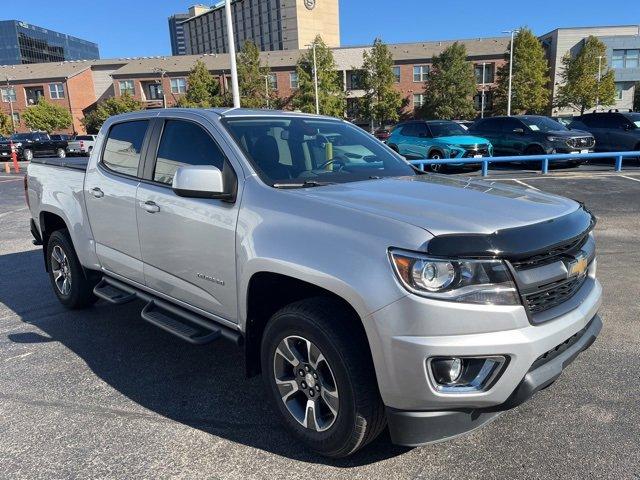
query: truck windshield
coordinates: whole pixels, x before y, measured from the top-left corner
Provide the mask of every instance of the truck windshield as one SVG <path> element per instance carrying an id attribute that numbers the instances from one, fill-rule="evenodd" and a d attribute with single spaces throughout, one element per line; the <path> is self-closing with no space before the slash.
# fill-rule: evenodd
<path id="1" fill-rule="evenodd" d="M 624 116 L 634 124 L 636 128 L 640 128 L 640 113 L 629 113 Z"/>
<path id="2" fill-rule="evenodd" d="M 531 130 L 536 131 L 546 132 L 557 131 L 564 131 L 568 130 L 564 125 L 556 121 L 546 117 L 522 117 L 521 119 Z"/>
<path id="3" fill-rule="evenodd" d="M 335 183 L 344 183 L 386 177 L 416 175 L 415 170 L 375 138 L 356 126 L 341 121 L 282 117 L 263 117 L 259 118 L 233 118 L 222 121 L 264 182 L 275 187 L 293 188 L 314 187 Z"/>
<path id="4" fill-rule="evenodd" d="M 435 137 L 454 136 L 467 135 L 468 133 L 464 128 L 457 123 L 456 122 L 445 122 L 430 122 L 428 124 L 434 138 Z"/>

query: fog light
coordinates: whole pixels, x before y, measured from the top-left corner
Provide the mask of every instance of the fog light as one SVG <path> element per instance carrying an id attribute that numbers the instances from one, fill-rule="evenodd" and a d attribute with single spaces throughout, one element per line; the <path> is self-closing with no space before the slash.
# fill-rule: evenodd
<path id="1" fill-rule="evenodd" d="M 472 393 L 486 390 L 493 384 L 506 365 L 506 356 L 492 356 L 490 357 L 435 357 L 428 360 L 428 371 L 432 382 L 437 390 L 444 393 Z"/>

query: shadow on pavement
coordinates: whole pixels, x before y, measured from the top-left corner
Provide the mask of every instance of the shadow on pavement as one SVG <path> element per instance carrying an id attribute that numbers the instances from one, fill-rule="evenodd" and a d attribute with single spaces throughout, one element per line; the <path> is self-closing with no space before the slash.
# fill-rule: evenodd
<path id="1" fill-rule="evenodd" d="M 404 453 L 407 449 L 391 445 L 387 433 L 353 457 L 345 460 L 331 460 L 315 455 L 293 441 L 281 425 L 276 415 L 266 403 L 265 394 L 260 378 L 245 379 L 242 350 L 222 341 L 199 347 L 190 345 L 144 322 L 140 317 L 142 303 L 136 302 L 117 307 L 101 303 L 84 311 L 68 311 L 58 303 L 43 268 L 41 250 L 33 250 L 0 256 L 0 300 L 26 323 L 35 325 L 43 334 L 34 332 L 7 334 L 11 342 L 36 344 L 55 341 L 59 342 L 79 356 L 96 375 L 116 390 L 141 406 L 165 417 L 219 437 L 303 462 L 328 464 L 345 468 L 374 463 Z"/>

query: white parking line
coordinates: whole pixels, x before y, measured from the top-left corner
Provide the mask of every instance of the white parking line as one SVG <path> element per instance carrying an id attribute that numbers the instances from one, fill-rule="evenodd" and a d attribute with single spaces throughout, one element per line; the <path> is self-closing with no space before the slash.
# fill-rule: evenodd
<path id="1" fill-rule="evenodd" d="M 515 182 L 524 186 L 531 189 L 535 190 L 539 190 L 539 189 L 532 186 L 518 179 L 514 179 Z"/>
<path id="2" fill-rule="evenodd" d="M 23 207 L 18 209 L 2 213 L 0 213 L 0 218 L 11 214 L 14 213 L 27 210 L 29 208 L 27 207 Z"/>
<path id="3" fill-rule="evenodd" d="M 640 179 L 639 178 L 635 178 L 628 176 L 624 175 L 620 175 L 621 177 L 638 182 L 640 182 Z"/>
<path id="4" fill-rule="evenodd" d="M 28 352 L 26 353 L 5 359 L 4 362 L 8 362 L 8 361 L 22 358 L 26 357 L 36 352 Z"/>

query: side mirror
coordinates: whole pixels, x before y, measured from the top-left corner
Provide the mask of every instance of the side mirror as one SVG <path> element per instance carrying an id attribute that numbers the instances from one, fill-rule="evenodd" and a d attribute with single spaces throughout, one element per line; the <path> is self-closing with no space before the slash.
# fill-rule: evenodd
<path id="1" fill-rule="evenodd" d="M 185 166 L 177 168 L 173 178 L 172 189 L 178 196 L 192 198 L 231 199 L 233 195 L 225 190 L 224 180 L 222 171 L 214 166 Z"/>
<path id="2" fill-rule="evenodd" d="M 513 131 L 513 133 L 520 134 L 524 134 L 524 129 L 522 128 L 515 128 Z"/>
<path id="3" fill-rule="evenodd" d="M 632 129 L 632 125 L 627 123 L 626 122 L 623 126 L 623 129 L 626 131 L 628 131 Z"/>

